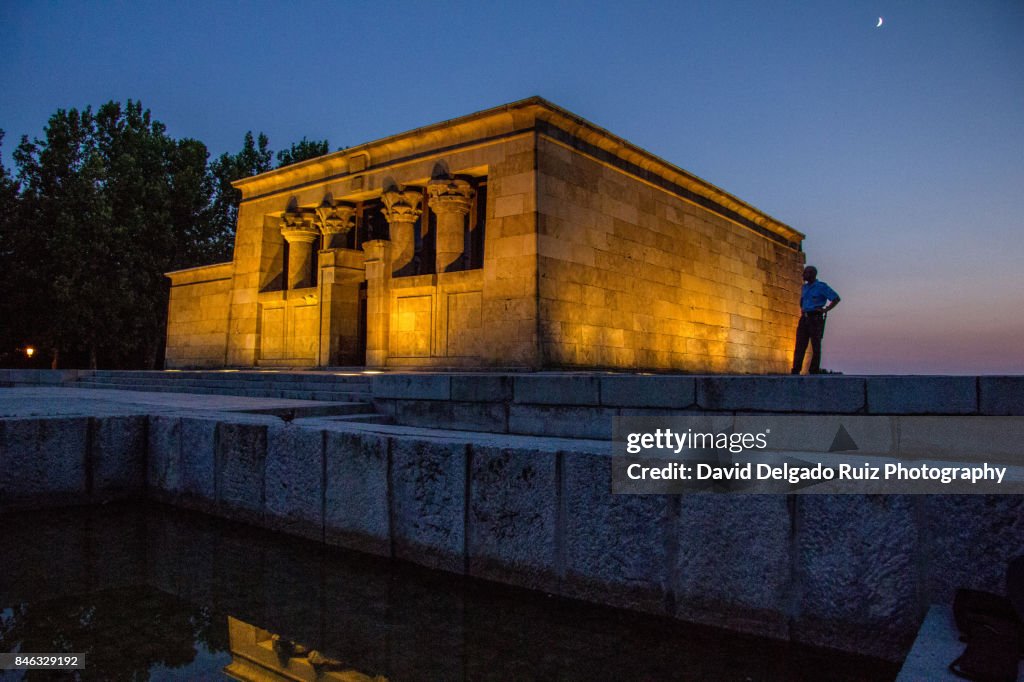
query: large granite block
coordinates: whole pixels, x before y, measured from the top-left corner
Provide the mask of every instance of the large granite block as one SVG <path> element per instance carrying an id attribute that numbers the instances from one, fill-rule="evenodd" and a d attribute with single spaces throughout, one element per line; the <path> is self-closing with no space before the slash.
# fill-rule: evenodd
<path id="1" fill-rule="evenodd" d="M 508 432 L 518 434 L 557 437 L 611 440 L 612 435 L 612 419 L 617 413 L 616 408 L 596 407 L 581 407 L 513 404 L 509 406 Z"/>
<path id="2" fill-rule="evenodd" d="M 453 375 L 451 379 L 451 400 L 456 401 L 489 402 L 506 402 L 513 399 L 513 377 L 496 375 Z"/>
<path id="3" fill-rule="evenodd" d="M 1024 463 L 1024 419 L 1012 417 L 948 416 L 920 416 L 916 417 L 899 417 L 899 453 L 902 458 L 948 460 L 951 464 L 962 463 L 973 465 L 987 464 L 1003 466 L 1019 466 Z"/>
<path id="4" fill-rule="evenodd" d="M 600 383 L 599 377 L 579 376 L 538 375 L 536 376 L 515 376 L 514 399 L 516 403 L 560 405 L 600 405 Z"/>
<path id="5" fill-rule="evenodd" d="M 563 535 L 559 549 L 563 568 L 563 577 L 560 593 L 569 597 L 648 612 L 665 613 L 669 611 L 669 595 L 666 586 L 670 584 L 673 538 L 675 531 L 674 497 L 658 495 L 612 495 L 610 455 L 573 452 L 564 452 L 560 498 L 563 517 Z"/>
<path id="6" fill-rule="evenodd" d="M 924 594 L 928 603 L 951 603 L 956 589 L 960 587 L 1004 593 L 1006 569 L 1010 559 L 1024 553 L 1024 495 L 926 495 L 918 498 L 922 507 L 921 527 L 926 530 L 923 540 L 923 561 L 926 572 Z"/>
<path id="7" fill-rule="evenodd" d="M 321 431 L 288 424 L 280 426 L 272 426 L 267 428 L 267 440 L 265 478 L 265 523 L 267 527 L 316 540 L 323 540 L 324 468 L 324 437 Z"/>
<path id="8" fill-rule="evenodd" d="M 451 429 L 502 433 L 507 431 L 506 405 L 502 403 L 438 401 L 411 401 L 399 400 L 392 416 L 397 423 L 404 425 Z"/>
<path id="9" fill-rule="evenodd" d="M 451 396 L 450 376 L 437 374 L 435 375 L 388 375 L 374 376 L 372 384 L 372 394 L 374 398 L 393 399 L 448 400 Z"/>
<path id="10" fill-rule="evenodd" d="M 202 509 L 210 509 L 216 502 L 216 471 L 218 436 L 218 424 L 215 420 L 182 417 L 180 429 L 180 480 L 181 502 L 187 506 Z"/>
<path id="11" fill-rule="evenodd" d="M 389 555 L 391 530 L 389 515 L 388 460 L 389 441 L 387 437 L 370 433 L 328 432 L 326 433 L 325 527 L 325 539 L 327 543 L 376 554 Z"/>
<path id="12" fill-rule="evenodd" d="M 92 448 L 89 457 L 92 470 L 92 498 L 98 502 L 141 495 L 144 491 L 146 471 L 147 421 L 146 416 L 112 416 L 94 418 Z"/>
<path id="13" fill-rule="evenodd" d="M 923 613 L 919 598 L 919 573 L 917 563 L 919 540 L 914 497 L 893 495 L 804 495 L 797 497 L 796 581 L 799 604 L 793 630 L 793 638 L 803 643 L 865 653 L 894 660 L 908 649 Z"/>
<path id="14" fill-rule="evenodd" d="M 85 502 L 87 493 L 87 474 L 86 465 L 89 430 L 89 418 L 0 419 L 0 511 L 24 507 L 38 507 L 74 504 Z"/>
<path id="15" fill-rule="evenodd" d="M 759 414 L 755 415 L 738 415 L 734 417 L 732 427 L 735 433 L 765 434 L 769 451 L 790 452 L 831 453 L 834 445 L 838 454 L 865 455 L 895 455 L 899 446 L 898 417 L 890 416 L 790 414 L 784 415 Z"/>
<path id="16" fill-rule="evenodd" d="M 15 385 L 33 385 L 41 383 L 42 370 L 24 370 L 12 369 L 6 371 L 8 381 Z"/>
<path id="17" fill-rule="evenodd" d="M 173 502 L 180 493 L 181 487 L 181 418 L 177 416 L 159 415 L 149 415 L 148 420 L 146 469 L 147 493 L 158 500 Z"/>
<path id="18" fill-rule="evenodd" d="M 792 520 L 787 495 L 767 495 L 712 494 L 688 494 L 681 497 L 677 536 L 678 549 L 673 577 L 677 618 L 775 638 L 787 638 L 789 617 L 787 599 L 792 581 L 791 569 L 792 551 L 791 544 Z"/>
<path id="19" fill-rule="evenodd" d="M 697 405 L 706 410 L 722 410 L 812 413 L 855 413 L 864 410 L 864 379 L 852 377 L 812 376 L 800 377 L 788 376 L 784 377 L 697 377 Z"/>
<path id="20" fill-rule="evenodd" d="M 159 500 L 192 508 L 208 510 L 212 508 L 216 497 L 214 491 L 214 466 L 216 443 L 217 422 L 213 420 L 163 415 L 152 415 L 148 418 L 146 468 L 147 494 Z"/>
<path id="21" fill-rule="evenodd" d="M 600 379 L 600 397 L 602 405 L 618 407 L 641 407 L 683 409 L 694 405 L 696 398 L 696 381 L 693 377 L 677 376 L 607 376 Z"/>
<path id="22" fill-rule="evenodd" d="M 972 414 L 978 411 L 977 392 L 977 379 L 973 377 L 931 376 L 900 376 L 896 377 L 870 377 L 866 379 L 868 412 L 872 414 L 895 414 L 904 415 L 927 414 Z"/>
<path id="23" fill-rule="evenodd" d="M 558 504 L 557 475 L 557 452 L 486 447 L 471 447 L 470 492 L 467 533 L 470 575 L 551 592 L 557 590 L 556 549 L 555 530 Z"/>
<path id="24" fill-rule="evenodd" d="M 256 523 L 262 523 L 265 494 L 265 472 L 267 437 L 267 426 L 261 424 L 220 422 L 218 426 L 216 460 L 216 484 L 218 512 L 228 517 Z"/>
<path id="25" fill-rule="evenodd" d="M 465 559 L 466 445 L 406 438 L 394 438 L 391 450 L 392 465 L 390 478 L 392 531 L 394 555 L 429 567 L 463 573 Z"/>
<path id="26" fill-rule="evenodd" d="M 42 385 L 62 385 L 67 382 L 74 381 L 78 374 L 77 370 L 31 370 L 37 373 L 38 377 L 37 382 Z"/>
<path id="27" fill-rule="evenodd" d="M 1012 415 L 1017 416 L 1024 415 L 1024 376 L 992 376 L 992 377 L 978 377 L 979 391 L 979 412 L 983 415 L 997 416 Z"/>

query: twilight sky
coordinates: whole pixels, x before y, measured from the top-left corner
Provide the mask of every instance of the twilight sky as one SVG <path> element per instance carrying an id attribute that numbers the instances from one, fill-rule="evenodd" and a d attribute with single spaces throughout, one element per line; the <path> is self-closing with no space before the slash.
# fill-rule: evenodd
<path id="1" fill-rule="evenodd" d="M 843 299 L 826 332 L 824 366 L 848 373 L 1024 373 L 1024 1 L 1005 1 L 637 2 L 250 2 L 0 2 L 0 128 L 5 129 L 4 164 L 23 133 L 37 137 L 55 109 L 100 104 L 111 99 L 140 99 L 175 137 L 198 137 L 215 153 L 239 150 L 245 130 L 265 131 L 277 150 L 304 136 L 329 139 L 334 150 L 538 94 L 717 185 L 808 235 L 804 245 L 808 260 Z"/>

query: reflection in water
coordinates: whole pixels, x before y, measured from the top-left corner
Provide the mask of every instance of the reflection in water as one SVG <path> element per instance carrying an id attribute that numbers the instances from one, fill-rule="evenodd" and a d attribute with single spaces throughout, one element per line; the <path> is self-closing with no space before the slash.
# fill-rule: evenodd
<path id="1" fill-rule="evenodd" d="M 87 669 L 76 672 L 82 680 L 146 680 L 153 671 L 173 670 L 183 678 L 215 677 L 229 659 L 227 631 L 222 617 L 213 617 L 206 607 L 196 606 L 146 586 L 129 586 L 34 602 L 14 604 L 0 612 L 0 652 L 72 652 L 85 654 Z M 72 671 L 5 671 L 7 679 L 74 679 Z"/>
<path id="2" fill-rule="evenodd" d="M 881 680 L 894 678 L 897 666 L 878 661 L 778 643 L 474 581 L 342 551 L 203 516 L 151 505 L 110 507 L 0 516 L 6 549 L 0 574 L 0 645 L 2 651 L 85 651 L 87 669 L 62 678 L 87 680 L 158 679 L 267 679 L 371 681 L 444 680 Z M 23 679 L 60 679 L 61 675 L 33 671 Z M 22 679 L 22 671 L 3 678 Z"/>
<path id="3" fill-rule="evenodd" d="M 388 682 L 387 678 L 380 676 L 370 676 L 351 669 L 341 661 L 330 658 L 315 650 L 234 618 L 227 617 L 232 661 L 225 669 L 226 673 L 235 679 L 247 681 L 280 680 L 285 681 L 300 680 L 314 682 Z"/>

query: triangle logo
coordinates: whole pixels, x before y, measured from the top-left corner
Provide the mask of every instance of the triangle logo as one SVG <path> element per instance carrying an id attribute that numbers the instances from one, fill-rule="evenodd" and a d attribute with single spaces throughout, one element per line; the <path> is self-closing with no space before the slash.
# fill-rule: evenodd
<path id="1" fill-rule="evenodd" d="M 841 424 L 827 452 L 837 452 L 857 450 L 859 449 L 857 445 L 843 425 Z"/>

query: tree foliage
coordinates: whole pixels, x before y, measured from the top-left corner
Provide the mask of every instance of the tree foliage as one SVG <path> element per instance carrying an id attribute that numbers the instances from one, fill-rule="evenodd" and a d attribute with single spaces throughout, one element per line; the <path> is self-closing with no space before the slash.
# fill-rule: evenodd
<path id="1" fill-rule="evenodd" d="M 164 126 L 136 101 L 109 102 L 97 108 L 59 110 L 51 116 L 40 139 L 23 138 L 14 152 L 16 178 L 0 162 L 0 320 L 0 364 L 5 352 L 28 343 L 61 356 L 63 366 L 158 367 L 162 361 L 168 297 L 167 271 L 229 260 L 240 194 L 232 182 L 273 169 L 274 155 L 265 134 L 246 133 L 241 151 L 210 160 L 206 146 L 196 139 L 171 139 Z M 293 163 L 327 153 L 327 142 L 304 139 L 276 155 L 280 164 Z"/>
<path id="2" fill-rule="evenodd" d="M 242 149 L 236 154 L 224 153 L 210 164 L 210 169 L 215 186 L 215 196 L 213 209 L 217 220 L 228 229 L 233 229 L 237 221 L 237 210 L 242 194 L 231 185 L 234 181 L 271 170 L 272 166 L 273 153 L 269 148 L 269 141 L 266 135 L 260 132 L 256 139 L 250 130 L 245 135 Z"/>
<path id="3" fill-rule="evenodd" d="M 292 144 L 290 148 L 286 150 L 282 150 L 277 153 L 278 167 L 281 167 L 297 163 L 306 160 L 319 157 L 329 153 L 329 144 L 328 140 L 308 140 L 305 136 L 298 142 Z"/>

